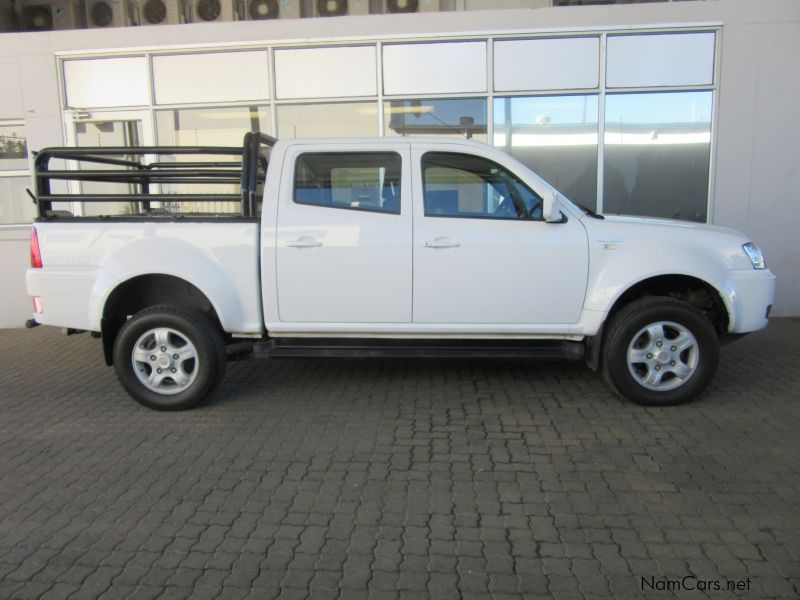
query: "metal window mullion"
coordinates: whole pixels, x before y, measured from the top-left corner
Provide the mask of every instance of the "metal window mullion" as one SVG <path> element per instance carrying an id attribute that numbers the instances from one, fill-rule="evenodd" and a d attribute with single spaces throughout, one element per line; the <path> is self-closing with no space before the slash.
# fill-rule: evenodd
<path id="1" fill-rule="evenodd" d="M 277 118 L 277 108 L 276 104 L 277 96 L 277 82 L 275 64 L 275 56 L 274 47 L 271 46 L 267 48 L 268 55 L 269 85 L 270 83 L 269 96 L 269 107 L 272 130 L 271 133 L 275 139 L 279 137 Z"/>
<path id="2" fill-rule="evenodd" d="M 486 41 L 486 54 L 487 60 L 486 69 L 487 91 L 486 117 L 487 129 L 487 144 L 494 146 L 493 133 L 494 135 L 494 112 L 493 107 L 494 93 L 493 86 L 494 64 L 493 52 L 494 46 L 494 39 L 490 37 Z"/>
<path id="3" fill-rule="evenodd" d="M 385 137 L 385 131 L 384 99 L 383 80 L 383 43 L 379 41 L 376 45 L 376 68 L 377 98 L 378 128 L 379 130 L 378 137 Z"/>
<path id="4" fill-rule="evenodd" d="M 604 185 L 604 166 L 605 156 L 604 152 L 605 140 L 605 110 L 606 90 L 605 86 L 606 82 L 606 50 L 607 36 L 604 32 L 600 37 L 599 58 L 599 75 L 598 86 L 599 90 L 598 99 L 598 132 L 597 155 L 597 179 L 596 212 L 602 213 L 604 205 L 603 189 Z"/>

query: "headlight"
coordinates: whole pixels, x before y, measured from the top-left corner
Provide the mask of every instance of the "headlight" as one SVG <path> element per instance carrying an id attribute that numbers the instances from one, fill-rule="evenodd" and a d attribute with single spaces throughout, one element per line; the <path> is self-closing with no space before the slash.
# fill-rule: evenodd
<path id="1" fill-rule="evenodd" d="M 765 269 L 765 263 L 762 252 L 756 244 L 749 242 L 742 246 L 744 250 L 750 259 L 754 269 Z"/>

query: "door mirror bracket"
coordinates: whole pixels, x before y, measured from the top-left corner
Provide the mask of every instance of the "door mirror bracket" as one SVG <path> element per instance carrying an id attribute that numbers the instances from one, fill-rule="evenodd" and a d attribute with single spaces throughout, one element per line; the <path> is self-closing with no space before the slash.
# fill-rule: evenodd
<path id="1" fill-rule="evenodd" d="M 542 217 L 545 222 L 554 223 L 558 223 L 563 222 L 563 215 L 560 208 L 559 193 L 555 190 L 549 189 L 545 191 L 543 196 L 542 211 Z"/>

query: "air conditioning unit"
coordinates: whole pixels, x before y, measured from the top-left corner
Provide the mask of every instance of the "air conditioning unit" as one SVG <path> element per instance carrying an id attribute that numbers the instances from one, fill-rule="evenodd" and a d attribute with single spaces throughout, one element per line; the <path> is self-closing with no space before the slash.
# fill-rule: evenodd
<path id="1" fill-rule="evenodd" d="M 369 0 L 302 0 L 300 10 L 302 17 L 331 17 L 353 15 L 365 15 L 370 14 L 370 4 Z"/>
<path id="2" fill-rule="evenodd" d="M 126 4 L 121 0 L 87 0 L 86 5 L 86 15 L 87 27 L 92 28 L 121 27 L 129 24 Z"/>
<path id="3" fill-rule="evenodd" d="M 158 25 L 179 24 L 189 22 L 183 9 L 185 8 L 179 0 L 138 0 L 138 13 L 140 25 Z"/>
<path id="4" fill-rule="evenodd" d="M 24 31 L 43 31 L 75 29 L 85 27 L 85 20 L 79 2 L 72 0 L 59 0 L 48 2 L 40 0 L 23 0 L 17 3 L 19 30 Z"/>
<path id="5" fill-rule="evenodd" d="M 230 21 L 234 20 L 234 16 L 233 3 L 229 0 L 180 0 L 183 15 L 187 22 L 204 23 Z"/>
<path id="6" fill-rule="evenodd" d="M 235 20 L 266 20 L 298 18 L 301 16 L 300 5 L 300 0 L 233 0 L 233 11 Z"/>
<path id="7" fill-rule="evenodd" d="M 370 14 L 395 14 L 425 12 L 437 12 L 441 10 L 455 10 L 455 6 L 454 1 L 452 9 L 448 7 L 448 0 L 431 0 L 370 0 Z"/>

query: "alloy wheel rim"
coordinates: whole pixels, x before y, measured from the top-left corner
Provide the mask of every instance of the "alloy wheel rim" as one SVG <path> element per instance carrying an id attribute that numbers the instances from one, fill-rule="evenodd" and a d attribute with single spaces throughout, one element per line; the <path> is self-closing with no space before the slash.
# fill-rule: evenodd
<path id="1" fill-rule="evenodd" d="M 699 361 L 699 345 L 694 335 L 683 325 L 669 321 L 658 321 L 645 326 L 634 335 L 627 349 L 627 366 L 635 381 L 644 388 L 655 391 L 669 391 L 682 385 L 691 378 L 696 371 Z"/>
<path id="2" fill-rule="evenodd" d="M 141 383 L 149 390 L 159 394 L 173 395 L 183 392 L 193 384 L 197 376 L 200 364 L 197 350 L 191 341 L 183 334 L 171 328 L 161 327 L 149 330 L 140 336 L 134 346 L 131 357 L 134 372 Z"/>

